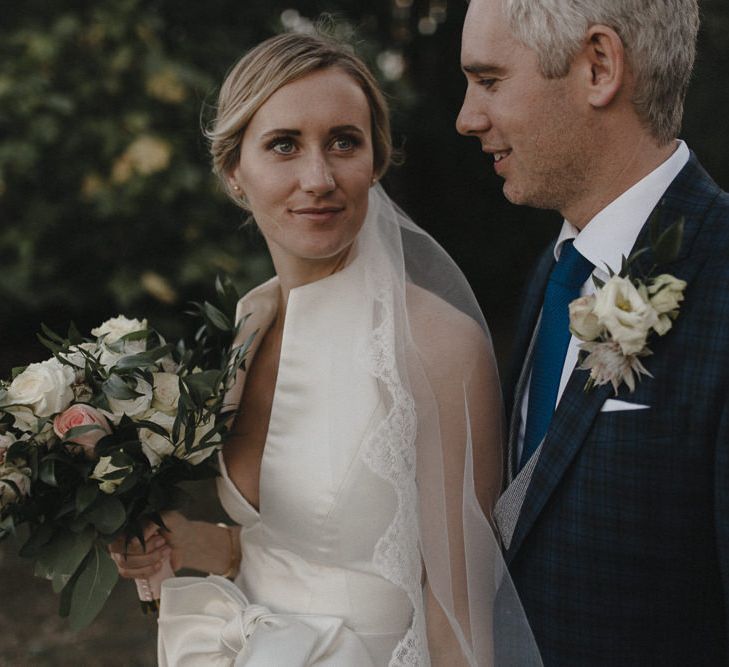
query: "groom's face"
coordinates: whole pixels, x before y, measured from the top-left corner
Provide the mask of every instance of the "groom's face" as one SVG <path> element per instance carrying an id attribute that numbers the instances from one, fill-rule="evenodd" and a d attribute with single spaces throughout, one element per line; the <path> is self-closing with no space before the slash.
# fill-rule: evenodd
<path id="1" fill-rule="evenodd" d="M 471 0 L 463 30 L 461 64 L 467 79 L 467 92 L 456 125 L 460 133 L 478 138 L 484 152 L 494 157 L 494 170 L 504 179 L 503 194 L 514 203 L 564 211 L 583 188 L 585 175 L 584 162 L 589 146 L 586 119 L 579 104 L 579 77 L 572 71 L 563 79 L 547 79 L 541 74 L 536 53 L 519 42 L 511 33 L 501 8 L 501 0 Z"/>

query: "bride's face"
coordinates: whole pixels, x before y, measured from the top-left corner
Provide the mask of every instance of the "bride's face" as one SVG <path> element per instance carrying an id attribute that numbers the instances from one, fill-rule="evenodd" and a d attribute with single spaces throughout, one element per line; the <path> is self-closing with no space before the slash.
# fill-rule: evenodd
<path id="1" fill-rule="evenodd" d="M 347 251 L 362 226 L 367 210 L 368 193 L 373 177 L 373 152 L 369 103 L 364 93 L 349 75 L 336 66 L 311 73 L 280 88 L 263 104 L 250 121 L 241 144 L 239 164 L 231 174 L 231 185 L 245 195 L 255 219 L 267 242 L 275 263 L 299 260 L 337 260 Z"/>

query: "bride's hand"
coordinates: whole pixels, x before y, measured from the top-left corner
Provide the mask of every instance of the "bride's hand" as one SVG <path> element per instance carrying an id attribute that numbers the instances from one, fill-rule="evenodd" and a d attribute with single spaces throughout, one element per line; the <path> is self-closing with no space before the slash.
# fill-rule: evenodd
<path id="1" fill-rule="evenodd" d="M 136 536 L 127 545 L 125 536 L 120 537 L 109 545 L 109 550 L 121 577 L 133 579 L 149 577 L 160 569 L 165 559 L 169 558 L 174 571 L 178 570 L 183 566 L 185 549 L 190 536 L 191 522 L 178 512 L 167 512 L 162 515 L 164 523 L 169 530 L 165 531 L 151 521 L 143 529 L 145 548 Z"/>

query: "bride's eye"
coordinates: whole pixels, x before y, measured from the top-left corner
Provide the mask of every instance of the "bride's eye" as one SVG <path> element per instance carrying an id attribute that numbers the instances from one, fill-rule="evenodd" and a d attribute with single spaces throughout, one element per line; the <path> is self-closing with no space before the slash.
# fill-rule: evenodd
<path id="1" fill-rule="evenodd" d="M 289 137 L 276 137 L 267 144 L 267 149 L 281 155 L 291 155 L 295 150 L 295 145 L 293 140 Z"/>
<path id="2" fill-rule="evenodd" d="M 355 137 L 351 135 L 342 135 L 335 138 L 332 143 L 332 147 L 336 150 L 342 152 L 348 152 L 354 150 L 361 142 Z"/>

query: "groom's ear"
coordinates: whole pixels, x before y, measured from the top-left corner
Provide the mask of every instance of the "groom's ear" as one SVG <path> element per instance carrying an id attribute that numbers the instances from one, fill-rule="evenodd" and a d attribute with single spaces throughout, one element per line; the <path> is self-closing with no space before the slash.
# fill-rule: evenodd
<path id="1" fill-rule="evenodd" d="M 625 50 L 621 39 L 613 29 L 604 25 L 597 24 L 590 27 L 586 33 L 583 50 L 581 56 L 584 76 L 583 80 L 586 85 L 587 103 L 596 108 L 607 107 L 614 100 L 625 83 L 626 68 L 625 57 Z"/>

